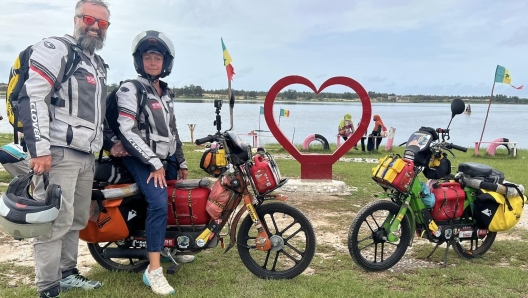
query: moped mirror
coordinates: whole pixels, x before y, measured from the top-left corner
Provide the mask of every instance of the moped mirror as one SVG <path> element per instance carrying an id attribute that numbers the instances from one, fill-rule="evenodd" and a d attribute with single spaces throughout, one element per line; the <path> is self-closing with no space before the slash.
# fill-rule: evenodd
<path id="1" fill-rule="evenodd" d="M 459 98 L 455 98 L 451 103 L 452 119 L 455 115 L 462 114 L 465 110 L 465 104 L 463 100 Z"/>
<path id="2" fill-rule="evenodd" d="M 459 98 L 455 98 L 451 103 L 451 107 L 452 115 L 451 119 L 448 125 L 448 129 L 455 115 L 460 114 L 462 114 L 465 110 L 465 104 L 463 100 Z"/>

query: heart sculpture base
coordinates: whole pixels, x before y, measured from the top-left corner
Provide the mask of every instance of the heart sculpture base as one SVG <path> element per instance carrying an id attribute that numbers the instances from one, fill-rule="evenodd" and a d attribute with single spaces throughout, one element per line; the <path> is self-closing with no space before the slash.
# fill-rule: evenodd
<path id="1" fill-rule="evenodd" d="M 333 164 L 324 164 L 318 163 L 314 164 L 306 163 L 301 163 L 301 179 L 316 179 L 331 180 L 332 178 L 332 168 Z"/>
<path id="2" fill-rule="evenodd" d="M 365 89 L 356 81 L 347 77 L 333 77 L 324 82 L 318 90 L 311 81 L 301 76 L 291 75 L 293 76 L 287 76 L 279 80 L 271 87 L 266 96 L 264 104 L 264 116 L 267 124 L 270 130 L 281 146 L 289 152 L 301 165 L 301 179 L 319 179 L 332 180 L 332 166 L 336 161 L 350 150 L 356 144 L 366 132 L 371 118 L 372 110 L 369 96 Z M 286 87 L 293 84 L 301 84 L 307 86 L 317 94 L 326 88 L 333 85 L 344 85 L 354 90 L 361 100 L 363 113 L 360 123 L 355 132 L 332 154 L 303 154 L 287 139 L 282 131 L 278 126 L 273 113 L 273 104 L 278 94 Z M 314 122 L 318 119 L 312 119 Z"/>

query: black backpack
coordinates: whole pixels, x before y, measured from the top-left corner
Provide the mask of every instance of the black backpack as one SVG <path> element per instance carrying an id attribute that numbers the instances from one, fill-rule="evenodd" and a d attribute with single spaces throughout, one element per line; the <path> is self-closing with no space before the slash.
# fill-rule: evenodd
<path id="1" fill-rule="evenodd" d="M 147 102 L 148 97 L 147 92 L 145 88 L 142 83 L 134 79 L 135 80 L 127 80 L 120 82 L 119 86 L 110 92 L 106 98 L 106 111 L 105 116 L 107 125 L 117 137 L 123 136 L 122 135 L 119 129 L 119 124 L 117 120 L 119 115 L 119 112 L 117 102 L 116 92 L 120 89 L 122 84 L 128 82 L 132 82 L 135 86 L 137 91 L 136 95 L 138 99 L 138 111 L 136 115 L 136 121 L 139 122 L 140 115 L 144 112 L 144 108 Z M 145 111 L 145 122 L 147 122 L 148 115 Z"/>
<path id="2" fill-rule="evenodd" d="M 23 132 L 23 124 L 19 121 L 18 108 L 18 102 L 20 93 L 29 75 L 30 63 L 29 59 L 32 53 L 32 49 L 33 45 L 31 45 L 19 53 L 10 71 L 8 84 L 8 88 L 6 92 L 6 112 L 9 122 L 13 127 L 14 143 L 18 145 L 18 132 Z M 80 49 L 77 45 L 73 44 L 65 38 L 61 37 L 51 37 L 64 43 L 68 50 L 67 62 L 62 80 L 55 83 L 54 87 L 56 91 L 60 90 L 62 83 L 66 82 L 76 69 L 77 65 L 81 60 Z M 57 100 L 55 97 L 50 100 Z"/>

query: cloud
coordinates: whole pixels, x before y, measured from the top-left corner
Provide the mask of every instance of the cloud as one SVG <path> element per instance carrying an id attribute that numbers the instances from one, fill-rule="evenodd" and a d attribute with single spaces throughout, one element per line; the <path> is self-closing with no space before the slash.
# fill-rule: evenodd
<path id="1" fill-rule="evenodd" d="M 252 72 L 253 74 L 254 68 L 252 67 L 244 67 L 239 70 L 235 69 L 235 76 L 238 78 L 242 78 L 251 74 Z"/>
<path id="2" fill-rule="evenodd" d="M 16 52 L 16 48 L 13 45 L 9 44 L 2 44 L 4 45 L 0 45 L 0 52 L 5 53 L 12 53 Z"/>
<path id="3" fill-rule="evenodd" d="M 216 78 L 223 77 L 221 76 L 226 76 L 226 73 L 224 72 L 220 73 L 214 73 L 208 76 L 207 78 L 211 79 Z"/>
<path id="4" fill-rule="evenodd" d="M 161 0 L 155 3 L 160 8 L 151 14 L 152 4 L 141 1 L 112 0 L 110 4 L 112 26 L 108 29 L 108 37 L 104 48 L 100 53 L 110 67 L 108 82 L 112 83 L 136 76 L 130 51 L 132 39 L 141 31 L 151 29 L 165 32 L 173 41 L 176 51 L 173 72 L 165 79 L 171 86 L 199 85 L 206 89 L 218 89 L 226 87 L 226 75 L 222 60 L 221 37 L 232 57 L 236 74 L 232 88 L 265 91 L 280 78 L 294 74 L 306 77 L 316 85 L 333 76 L 348 76 L 357 80 L 370 91 L 404 94 L 416 93 L 441 94 L 453 92 L 484 94 L 489 93 L 496 65 L 499 64 L 509 68 L 513 85 L 528 85 L 528 60 L 525 56 L 528 31 L 525 20 L 525 13 L 528 9 L 528 1 L 510 1 L 507 5 L 493 0 L 456 0 L 434 1 L 410 0 L 347 1 L 339 0 L 274 0 L 262 1 L 232 0 Z M 73 33 L 72 18 L 75 3 L 69 0 L 33 0 L 26 2 L 15 0 L 3 0 L 0 15 L 0 53 L 0 73 L 6 73 L 18 52 L 44 37 Z M 527 90 L 518 91 L 508 86 L 504 91 L 527 97 Z"/>
<path id="5" fill-rule="evenodd" d="M 8 62 L 0 61 L 0 69 L 2 70 L 4 69 L 8 71 L 10 70 L 12 65 L 13 65 L 12 63 L 10 64 L 6 63 Z M 8 78 L 9 77 L 5 76 L 5 81 L 0 81 L 0 83 L 7 83 L 8 79 Z M 7 71 L 3 73 L 7 75 Z"/>
<path id="6" fill-rule="evenodd" d="M 24 3 L 27 9 L 31 9 L 37 11 L 47 10 L 46 11 L 58 10 L 62 9 L 62 6 L 52 5 L 47 1 L 38 2 L 38 1 L 32 2 L 34 1 L 26 1 L 28 2 Z"/>
<path id="7" fill-rule="evenodd" d="M 387 78 L 377 76 L 374 76 L 370 77 L 365 77 L 364 80 L 368 82 L 383 82 L 387 81 Z"/>
<path id="8" fill-rule="evenodd" d="M 525 27 L 521 28 L 520 28 L 515 31 L 509 38 L 502 40 L 501 44 L 505 46 L 513 47 L 524 46 L 528 45 L 528 26 Z"/>
<path id="9" fill-rule="evenodd" d="M 314 76 L 315 79 L 319 79 L 328 78 L 329 76 L 329 74 L 327 73 L 320 73 L 322 74 L 318 74 Z"/>

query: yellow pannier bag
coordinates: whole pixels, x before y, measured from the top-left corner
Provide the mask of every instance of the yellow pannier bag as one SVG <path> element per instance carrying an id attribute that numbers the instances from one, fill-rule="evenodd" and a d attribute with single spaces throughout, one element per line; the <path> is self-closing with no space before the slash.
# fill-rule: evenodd
<path id="1" fill-rule="evenodd" d="M 481 193 L 477 197 L 474 203 L 474 217 L 479 227 L 487 229 L 492 232 L 506 231 L 514 227 L 520 220 L 523 210 L 524 204 L 527 200 L 527 197 L 519 190 L 515 184 L 502 184 L 508 187 L 514 187 L 517 189 L 518 195 L 513 197 L 508 197 L 505 195 L 492 191 L 481 189 Z"/>

